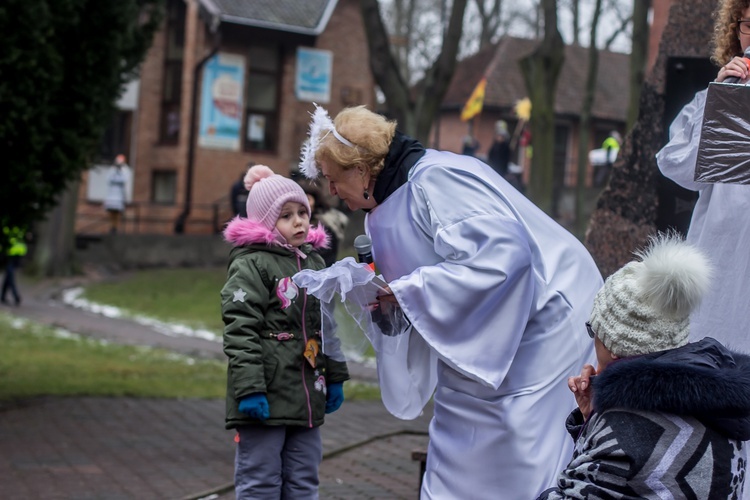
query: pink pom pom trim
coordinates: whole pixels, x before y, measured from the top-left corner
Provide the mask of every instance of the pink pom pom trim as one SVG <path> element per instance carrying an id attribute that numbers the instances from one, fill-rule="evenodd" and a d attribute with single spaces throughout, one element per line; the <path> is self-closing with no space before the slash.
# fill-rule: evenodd
<path id="1" fill-rule="evenodd" d="M 255 165 L 249 169 L 244 178 L 244 182 L 245 188 L 249 191 L 255 183 L 263 179 L 276 175 L 270 167 L 263 165 Z"/>

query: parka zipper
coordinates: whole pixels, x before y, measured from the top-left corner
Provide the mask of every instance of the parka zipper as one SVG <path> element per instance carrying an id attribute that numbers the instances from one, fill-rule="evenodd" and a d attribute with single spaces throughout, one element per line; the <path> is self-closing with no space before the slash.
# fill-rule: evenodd
<path id="1" fill-rule="evenodd" d="M 310 395 L 305 376 L 305 363 L 304 356 L 301 365 L 301 373 L 304 390 L 305 390 L 308 413 L 308 427 L 313 428 L 311 401 L 310 403 Z M 302 324 L 302 330 L 305 349 L 306 348 L 308 339 L 306 332 L 306 316 L 307 294 L 305 290 L 303 298 L 302 316 L 301 320 Z M 296 254 L 296 256 L 298 271 L 302 271 L 300 256 Z"/>

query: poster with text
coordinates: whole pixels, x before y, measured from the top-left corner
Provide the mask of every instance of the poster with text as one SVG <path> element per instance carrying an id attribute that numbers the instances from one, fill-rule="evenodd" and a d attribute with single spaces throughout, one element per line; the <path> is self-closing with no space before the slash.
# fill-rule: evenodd
<path id="1" fill-rule="evenodd" d="M 331 86 L 332 58 L 332 52 L 324 50 L 320 50 L 300 47 L 297 52 L 295 88 L 295 93 L 298 100 L 326 104 L 330 102 Z"/>
<path id="2" fill-rule="evenodd" d="M 243 112 L 243 92 L 245 68 L 245 60 L 243 56 L 223 53 L 218 53 L 207 62 L 204 68 L 201 97 L 201 113 L 198 144 L 203 147 L 238 151 L 240 147 L 240 136 Z"/>

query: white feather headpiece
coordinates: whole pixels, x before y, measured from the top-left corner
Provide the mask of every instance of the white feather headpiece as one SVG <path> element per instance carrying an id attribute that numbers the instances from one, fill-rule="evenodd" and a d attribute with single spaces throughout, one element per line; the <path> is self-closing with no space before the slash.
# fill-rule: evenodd
<path id="1" fill-rule="evenodd" d="M 331 119 L 326 110 L 314 103 L 315 111 L 311 114 L 312 118 L 309 130 L 309 136 L 303 145 L 301 152 L 301 161 L 299 165 L 299 169 L 307 178 L 312 179 L 316 178 L 320 173 L 315 161 L 315 154 L 319 146 L 320 142 L 328 133 L 332 133 L 340 142 L 350 147 L 356 147 L 354 144 L 346 139 L 337 132 Z"/>

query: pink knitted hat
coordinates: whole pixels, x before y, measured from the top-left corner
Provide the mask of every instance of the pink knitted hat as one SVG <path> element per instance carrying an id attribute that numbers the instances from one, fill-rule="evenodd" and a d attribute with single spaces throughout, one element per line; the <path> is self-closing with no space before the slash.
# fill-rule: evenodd
<path id="1" fill-rule="evenodd" d="M 244 178 L 244 184 L 249 193 L 246 203 L 247 213 L 247 218 L 263 225 L 271 231 L 275 228 L 279 215 L 284 204 L 291 201 L 301 203 L 310 215 L 310 208 L 308 198 L 301 186 L 291 179 L 276 174 L 266 165 L 255 165 L 249 169 Z"/>

